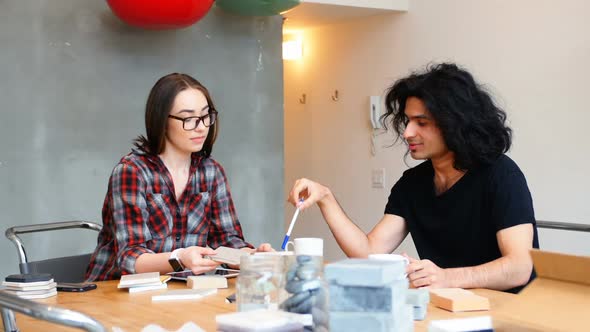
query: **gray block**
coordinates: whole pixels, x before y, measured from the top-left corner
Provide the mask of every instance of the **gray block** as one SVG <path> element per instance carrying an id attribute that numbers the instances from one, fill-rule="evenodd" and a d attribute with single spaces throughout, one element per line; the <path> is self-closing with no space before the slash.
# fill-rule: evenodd
<path id="1" fill-rule="evenodd" d="M 285 289 L 287 292 L 293 294 L 293 293 L 297 293 L 319 289 L 321 286 L 321 282 L 318 278 L 314 280 L 294 280 L 287 283 Z"/>
<path id="2" fill-rule="evenodd" d="M 330 312 L 330 331 L 346 332 L 371 331 L 369 332 L 392 331 L 412 332 L 414 330 L 413 307 L 406 304 L 404 304 L 393 313 L 369 312 Z"/>
<path id="3" fill-rule="evenodd" d="M 427 303 L 426 305 L 418 306 L 414 306 L 413 309 L 413 319 L 416 320 L 424 320 L 426 316 L 427 310 Z"/>
<path id="4" fill-rule="evenodd" d="M 414 306 L 420 306 L 428 303 L 430 299 L 429 294 L 429 289 L 423 288 L 419 289 L 408 289 L 408 290 L 406 294 L 406 303 L 410 304 Z"/>
<path id="5" fill-rule="evenodd" d="M 312 262 L 312 256 L 306 255 L 298 255 L 296 258 L 298 264 L 302 264 L 310 262 Z"/>
<path id="6" fill-rule="evenodd" d="M 391 313 L 371 313 L 341 312 L 330 312 L 330 331 L 347 332 L 357 332 L 362 331 L 379 332 L 402 331 L 413 331 L 414 322 L 406 313 L 399 312 L 400 316 L 406 316 L 396 321 Z"/>
<path id="7" fill-rule="evenodd" d="M 379 287 L 345 286 L 334 284 L 329 284 L 330 304 L 330 311 L 367 312 L 386 312 L 393 313 L 401 307 L 406 305 L 406 292 L 408 288 L 408 280 L 398 280 L 387 286 Z"/>
<path id="8" fill-rule="evenodd" d="M 317 326 L 328 326 L 329 320 L 329 314 L 319 308 L 312 308 L 311 313 L 313 321 L 313 324 Z"/>
<path id="9" fill-rule="evenodd" d="M 297 267 L 296 265 L 294 266 L 288 270 L 287 275 L 286 273 L 287 278 L 287 282 L 291 282 L 291 281 L 295 280 L 295 278 L 297 274 Z"/>
<path id="10" fill-rule="evenodd" d="M 303 302 L 309 301 L 310 299 L 313 295 L 313 293 L 308 291 L 303 292 L 299 293 L 293 295 L 286 300 L 282 303 L 279 305 L 280 309 L 291 312 L 291 308 L 295 308 L 300 306 Z"/>
<path id="11" fill-rule="evenodd" d="M 405 273 L 405 266 L 403 261 L 385 261 L 362 259 L 348 259 L 326 265 L 325 270 L 325 277 L 331 283 L 336 283 L 340 285 L 377 287 L 389 284 L 401 278 Z"/>
<path id="12" fill-rule="evenodd" d="M 330 312 L 330 327 L 331 331 L 346 332 L 371 331 L 372 332 L 387 332 L 395 330 L 395 322 L 393 317 L 391 314 L 381 313 L 372 313 Z"/>
<path id="13" fill-rule="evenodd" d="M 319 277 L 321 272 L 317 267 L 313 265 L 308 264 L 306 265 L 302 265 L 297 268 L 296 272 L 296 276 L 301 280 L 310 280 L 315 279 Z"/>

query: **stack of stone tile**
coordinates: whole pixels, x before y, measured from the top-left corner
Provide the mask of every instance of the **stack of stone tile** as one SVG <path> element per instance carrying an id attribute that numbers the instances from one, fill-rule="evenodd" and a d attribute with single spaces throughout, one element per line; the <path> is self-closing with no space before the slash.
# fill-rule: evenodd
<path id="1" fill-rule="evenodd" d="M 388 331 L 413 331 L 413 307 L 405 302 L 408 289 L 408 280 L 404 277 L 405 271 L 404 261 L 384 261 L 361 259 L 349 259 L 326 265 L 325 276 L 329 283 L 330 305 L 330 327 L 331 331 L 348 332 L 369 331 L 373 332 Z"/>

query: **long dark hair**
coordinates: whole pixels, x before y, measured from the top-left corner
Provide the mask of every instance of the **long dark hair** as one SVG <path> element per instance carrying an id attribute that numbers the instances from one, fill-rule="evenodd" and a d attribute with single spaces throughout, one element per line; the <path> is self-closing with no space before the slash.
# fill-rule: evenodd
<path id="1" fill-rule="evenodd" d="M 146 104 L 145 114 L 146 138 L 142 135 L 138 136 L 134 141 L 135 146 L 148 152 L 155 155 L 159 154 L 164 150 L 165 146 L 166 124 L 176 96 L 181 92 L 188 89 L 196 89 L 203 93 L 208 103 L 210 110 L 217 110 L 207 89 L 198 81 L 189 75 L 180 73 L 171 73 L 159 79 L 152 88 L 148 97 Z M 212 151 L 213 145 L 217 136 L 219 117 L 210 128 L 207 137 L 200 152 L 204 157 L 209 157 Z"/>
<path id="2" fill-rule="evenodd" d="M 404 112 L 407 99 L 413 97 L 420 99 L 434 118 L 436 125 L 440 128 L 444 140 L 449 150 L 453 151 L 455 155 L 454 168 L 461 170 L 470 170 L 482 165 L 489 164 L 508 151 L 511 145 L 512 130 L 506 125 L 506 113 L 494 103 L 491 96 L 483 87 L 476 83 L 472 75 L 465 70 L 452 63 L 429 64 L 423 72 L 415 72 L 410 75 L 395 82 L 388 90 L 385 101 L 387 111 L 380 120 L 387 129 L 388 120 L 391 116 L 391 124 L 397 135 L 396 140 L 403 139 L 403 133 L 408 120 Z"/>

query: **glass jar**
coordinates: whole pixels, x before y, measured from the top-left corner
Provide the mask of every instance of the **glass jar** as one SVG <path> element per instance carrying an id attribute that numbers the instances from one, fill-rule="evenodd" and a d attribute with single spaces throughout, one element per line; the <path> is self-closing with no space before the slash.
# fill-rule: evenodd
<path id="1" fill-rule="evenodd" d="M 323 277 L 323 257 L 319 256 L 299 255 L 292 259 L 286 274 L 285 290 L 288 294 L 286 300 L 282 301 L 279 308 L 285 311 L 302 314 L 310 314 L 312 325 L 306 327 L 306 331 L 310 330 L 320 332 L 329 331 L 329 305 L 328 286 Z"/>
<path id="2" fill-rule="evenodd" d="M 238 311 L 248 311 L 262 309 L 277 309 L 279 304 L 284 298 L 283 292 L 285 281 L 285 268 L 284 257 L 271 255 L 243 255 L 240 260 L 240 273 L 238 276 L 236 286 L 236 298 Z"/>

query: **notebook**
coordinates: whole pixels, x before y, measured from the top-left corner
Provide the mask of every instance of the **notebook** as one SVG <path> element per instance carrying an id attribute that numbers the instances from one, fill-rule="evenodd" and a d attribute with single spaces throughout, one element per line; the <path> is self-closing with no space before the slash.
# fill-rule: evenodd
<path id="1" fill-rule="evenodd" d="M 34 286 L 24 283 L 7 284 L 3 284 L 6 288 L 5 287 L 6 290 L 17 291 L 31 291 L 46 290 L 44 291 L 50 290 L 56 288 L 57 284 L 54 282 L 47 282 L 49 283 Z"/>
<path id="2" fill-rule="evenodd" d="M 21 298 L 26 299 L 40 299 L 52 297 L 57 295 L 57 292 L 55 288 L 49 290 L 31 291 L 12 291 L 4 289 L 3 292 L 11 293 Z"/>
<path id="3" fill-rule="evenodd" d="M 15 282 L 3 281 L 2 284 L 3 286 L 17 288 L 21 288 L 40 287 L 44 287 L 50 285 L 54 283 L 54 279 L 51 279 L 46 281 L 30 282 Z"/>

